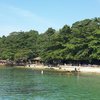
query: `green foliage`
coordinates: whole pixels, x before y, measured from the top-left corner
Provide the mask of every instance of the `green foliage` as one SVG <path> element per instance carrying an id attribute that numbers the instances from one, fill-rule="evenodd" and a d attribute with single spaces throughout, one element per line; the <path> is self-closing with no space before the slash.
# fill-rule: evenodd
<path id="1" fill-rule="evenodd" d="M 0 40 L 0 49 L 1 47 L 0 51 L 0 55 L 1 59 L 17 60 L 20 59 L 27 59 L 31 58 L 30 59 L 37 56 L 37 47 L 36 42 L 38 41 L 36 41 L 38 37 L 38 32 L 33 30 L 32 30 L 28 32 L 16 32 L 10 33 L 10 35 L 6 37 L 4 35 Z"/>
<path id="2" fill-rule="evenodd" d="M 17 60 L 22 59 L 26 60 L 30 60 L 34 58 L 35 57 L 40 56 L 44 62 L 51 63 L 57 62 L 60 61 L 66 61 L 66 62 L 70 60 L 71 61 L 87 61 L 89 62 L 100 61 L 100 18 L 96 18 L 92 19 L 87 19 L 73 23 L 72 27 L 65 25 L 60 29 L 57 32 L 56 30 L 52 28 L 48 28 L 47 31 L 41 34 L 38 34 L 38 32 L 34 30 L 30 30 L 29 32 L 14 32 L 10 33 L 10 35 L 6 37 L 4 36 L 0 38 L 0 59 L 4 59 Z"/>

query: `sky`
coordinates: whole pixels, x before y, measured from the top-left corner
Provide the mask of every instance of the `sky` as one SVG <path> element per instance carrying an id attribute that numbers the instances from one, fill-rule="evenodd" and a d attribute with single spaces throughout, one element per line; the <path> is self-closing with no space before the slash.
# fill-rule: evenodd
<path id="1" fill-rule="evenodd" d="M 41 33 L 45 32 L 49 27 L 51 27 L 57 30 L 58 30 L 64 26 L 66 24 L 70 26 L 75 22 L 78 21 L 89 18 L 100 17 L 100 0 L 0 0 L 0 37 L 4 35 L 6 36 L 10 34 L 9 33 L 16 31 L 23 31 L 36 30 L 40 32 Z"/>

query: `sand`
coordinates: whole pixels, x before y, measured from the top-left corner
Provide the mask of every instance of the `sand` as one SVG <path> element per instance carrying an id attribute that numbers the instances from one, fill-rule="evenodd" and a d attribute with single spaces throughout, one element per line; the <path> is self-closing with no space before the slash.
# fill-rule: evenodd
<path id="1" fill-rule="evenodd" d="M 63 72 L 67 71 L 65 72 L 71 72 L 75 71 L 77 72 L 90 73 L 88 72 L 95 73 L 100 73 L 100 67 L 92 67 L 84 66 L 86 67 L 80 66 L 71 66 L 65 65 L 67 66 L 61 65 L 58 67 L 50 67 L 41 65 L 37 65 L 31 64 L 30 66 L 28 65 L 24 67 L 27 68 L 31 68 L 37 70 L 47 70 L 51 69 L 57 71 L 65 71 Z"/>

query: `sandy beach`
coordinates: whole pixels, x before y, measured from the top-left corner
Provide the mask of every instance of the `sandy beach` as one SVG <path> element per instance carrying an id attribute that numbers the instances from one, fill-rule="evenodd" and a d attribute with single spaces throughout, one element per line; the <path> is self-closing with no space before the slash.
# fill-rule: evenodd
<path id="1" fill-rule="evenodd" d="M 84 66 L 86 67 L 82 66 L 69 66 L 65 65 L 67 66 L 61 65 L 58 67 L 50 67 L 41 65 L 37 65 L 31 64 L 30 66 L 28 65 L 23 68 L 30 68 L 36 70 L 51 70 L 63 72 L 76 72 L 89 73 L 100 73 L 100 68 L 98 67 L 92 67 Z"/>

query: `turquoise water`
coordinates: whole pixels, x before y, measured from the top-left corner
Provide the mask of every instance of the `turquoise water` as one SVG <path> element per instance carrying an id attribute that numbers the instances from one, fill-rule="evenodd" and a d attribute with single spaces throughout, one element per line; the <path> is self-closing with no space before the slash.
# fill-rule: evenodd
<path id="1" fill-rule="evenodd" d="M 99 75 L 93 74 L 66 74 L 66 75 L 59 73 L 44 72 L 44 74 L 41 74 L 40 71 L 36 71 L 29 69 L 10 68 L 0 68 L 0 100 L 100 100 L 100 73 Z"/>

